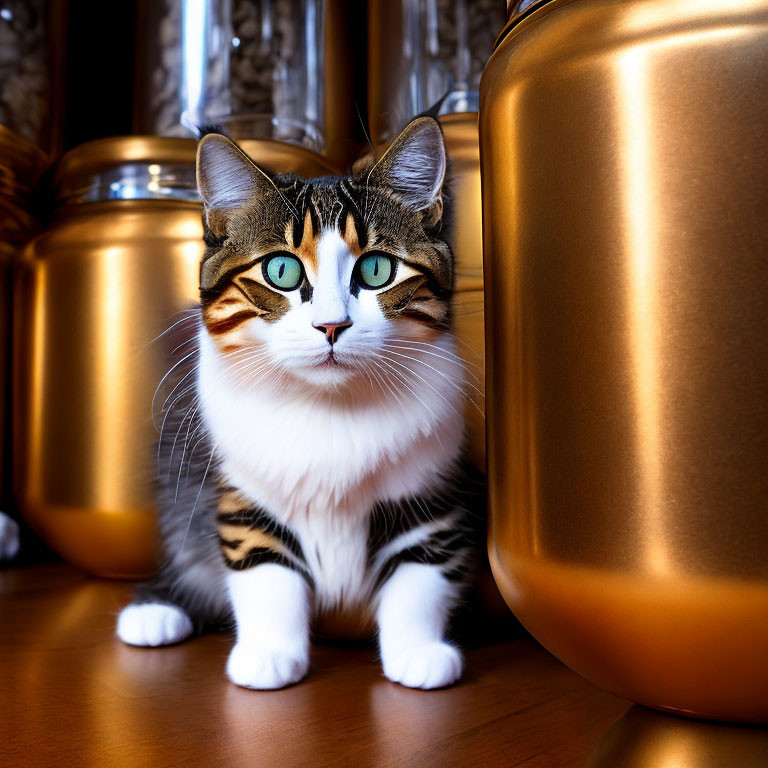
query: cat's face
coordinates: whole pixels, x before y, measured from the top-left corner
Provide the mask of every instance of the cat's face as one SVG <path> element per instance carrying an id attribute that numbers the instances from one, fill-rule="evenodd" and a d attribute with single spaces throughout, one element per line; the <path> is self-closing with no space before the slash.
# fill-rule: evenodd
<path id="1" fill-rule="evenodd" d="M 206 252 L 201 268 L 201 294 L 205 327 L 219 354 L 251 381 L 289 377 L 313 387 L 334 388 L 359 380 L 407 380 L 404 369 L 408 347 L 423 351 L 448 329 L 453 275 L 452 254 L 439 235 L 442 213 L 442 190 L 446 163 L 442 135 L 434 120 L 422 117 L 409 125 L 376 166 L 361 167 L 350 177 L 305 180 L 292 176 L 268 176 L 222 135 L 208 135 L 201 142 L 198 155 L 198 184 L 205 204 Z"/>

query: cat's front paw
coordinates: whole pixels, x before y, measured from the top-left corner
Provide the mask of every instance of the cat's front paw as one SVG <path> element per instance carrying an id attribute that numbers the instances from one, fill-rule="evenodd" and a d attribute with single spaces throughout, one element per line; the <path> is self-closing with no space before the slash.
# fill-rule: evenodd
<path id="1" fill-rule="evenodd" d="M 299 681 L 306 675 L 309 665 L 309 659 L 307 651 L 296 649 L 292 650 L 263 647 L 257 645 L 238 642 L 232 649 L 227 664 L 227 675 L 232 682 L 240 686 L 253 689 L 266 690 L 278 689 Z"/>
<path id="2" fill-rule="evenodd" d="M 455 683 L 461 676 L 463 669 L 463 657 L 460 651 L 447 643 L 441 642 L 434 642 L 401 650 L 397 653 L 385 654 L 383 658 L 383 673 L 392 681 L 408 687 L 426 689 L 442 688 Z"/>
<path id="3" fill-rule="evenodd" d="M 19 528 L 18 524 L 4 513 L 0 512 L 0 561 L 13 559 L 19 551 Z"/>
<path id="4" fill-rule="evenodd" d="M 178 643 L 193 633 L 193 625 L 189 616 L 181 609 L 173 605 L 162 603 L 131 604 L 121 611 L 117 625 L 117 634 L 122 641 L 130 645 L 154 647 Z"/>

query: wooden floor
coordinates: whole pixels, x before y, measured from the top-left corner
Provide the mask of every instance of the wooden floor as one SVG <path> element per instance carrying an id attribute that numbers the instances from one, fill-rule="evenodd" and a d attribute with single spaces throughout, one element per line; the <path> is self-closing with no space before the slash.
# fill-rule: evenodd
<path id="1" fill-rule="evenodd" d="M 341 767 L 418 766 L 549 767 L 593 765 L 596 743 L 630 705 L 597 689 L 561 665 L 529 638 L 521 636 L 468 650 L 466 678 L 453 689 L 431 692 L 408 690 L 383 679 L 373 648 L 316 646 L 310 676 L 300 684 L 279 692 L 254 692 L 236 688 L 225 679 L 223 669 L 231 639 L 225 635 L 209 635 L 175 647 L 153 650 L 126 647 L 114 638 L 115 616 L 132 589 L 128 584 L 90 579 L 64 565 L 48 564 L 0 571 L 0 765 L 5 767 L 116 766 L 264 766 Z"/>

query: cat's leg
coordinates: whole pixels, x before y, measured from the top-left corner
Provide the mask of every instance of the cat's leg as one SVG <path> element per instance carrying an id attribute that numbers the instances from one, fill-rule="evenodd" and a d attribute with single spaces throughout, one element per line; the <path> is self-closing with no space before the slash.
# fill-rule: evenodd
<path id="1" fill-rule="evenodd" d="M 178 643 L 189 637 L 194 631 L 193 622 L 188 613 L 171 601 L 170 592 L 159 575 L 154 581 L 141 585 L 137 590 L 134 602 L 124 608 L 119 614 L 116 631 L 119 638 L 127 644 L 144 647 L 156 647 Z"/>
<path id="2" fill-rule="evenodd" d="M 298 681 L 306 675 L 309 665 L 310 589 L 306 579 L 297 570 L 274 563 L 265 563 L 248 569 L 231 572 L 228 577 L 228 588 L 236 622 L 237 641 L 228 659 L 227 674 L 234 684 L 253 689 L 277 689 Z"/>
<path id="3" fill-rule="evenodd" d="M 17 523 L 4 513 L 0 511 L 0 561 L 13 559 L 19 551 L 19 527 Z"/>
<path id="4" fill-rule="evenodd" d="M 384 674 L 391 680 L 408 687 L 431 689 L 451 685 L 460 678 L 463 668 L 462 653 L 444 639 L 448 621 L 458 598 L 459 589 L 456 583 L 446 578 L 439 567 L 410 562 L 399 565 L 391 577 L 385 582 L 380 591 L 377 618 L 381 656 Z"/>
<path id="5" fill-rule="evenodd" d="M 223 489 L 218 506 L 217 526 L 222 553 L 227 570 L 227 589 L 236 624 L 236 643 L 227 662 L 227 674 L 234 684 L 253 689 L 277 689 L 298 681 L 305 676 L 309 665 L 309 634 L 310 630 L 312 581 L 300 542 L 290 530 L 236 489 L 231 487 Z"/>

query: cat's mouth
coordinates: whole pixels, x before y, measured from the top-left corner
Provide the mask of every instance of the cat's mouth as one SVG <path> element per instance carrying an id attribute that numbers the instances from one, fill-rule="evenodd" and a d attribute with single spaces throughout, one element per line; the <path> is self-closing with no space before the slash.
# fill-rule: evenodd
<path id="1" fill-rule="evenodd" d="M 332 348 L 328 353 L 326 357 L 317 365 L 322 368 L 331 367 L 347 367 L 343 363 L 339 361 Z"/>

